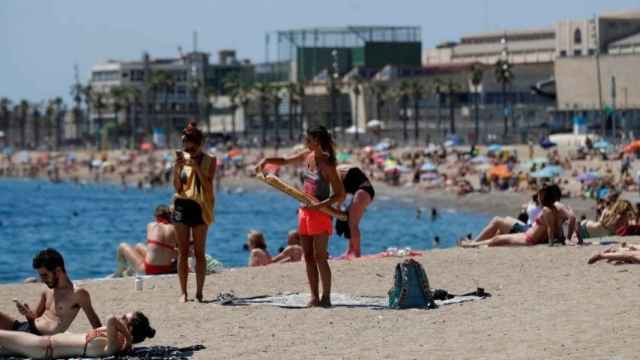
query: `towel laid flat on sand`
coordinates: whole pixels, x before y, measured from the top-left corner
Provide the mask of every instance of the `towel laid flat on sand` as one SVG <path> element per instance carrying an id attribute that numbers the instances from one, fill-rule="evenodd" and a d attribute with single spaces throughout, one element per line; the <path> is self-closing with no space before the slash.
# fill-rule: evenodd
<path id="1" fill-rule="evenodd" d="M 101 358 L 70 358 L 67 360 L 87 360 L 91 359 L 114 360 L 187 360 L 191 358 L 195 352 L 205 349 L 204 345 L 194 345 L 192 346 L 180 348 L 168 346 L 136 347 L 135 347 L 126 355 L 113 356 Z M 0 357 L 0 359 L 7 360 L 24 360 L 24 358 L 16 357 Z"/>
<path id="2" fill-rule="evenodd" d="M 237 297 L 232 293 L 223 293 L 218 296 L 215 302 L 222 305 L 265 305 L 276 306 L 284 308 L 306 308 L 310 298 L 310 294 L 304 293 L 292 293 L 280 294 L 272 296 L 263 296 L 244 298 Z M 333 307 L 344 307 L 378 309 L 388 309 L 388 298 L 375 296 L 356 296 L 344 294 L 334 293 L 330 296 Z M 488 296 L 483 297 L 472 295 L 466 296 L 458 296 L 445 300 L 436 300 L 437 306 L 443 306 L 484 299 Z"/>

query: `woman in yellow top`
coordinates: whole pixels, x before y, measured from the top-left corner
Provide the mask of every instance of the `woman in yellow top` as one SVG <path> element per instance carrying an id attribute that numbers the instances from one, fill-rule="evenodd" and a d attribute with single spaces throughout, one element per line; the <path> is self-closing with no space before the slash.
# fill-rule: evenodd
<path id="1" fill-rule="evenodd" d="M 208 228 L 214 221 L 214 197 L 213 180 L 215 176 L 216 164 L 216 158 L 207 154 L 202 151 L 204 136 L 195 123 L 191 121 L 182 133 L 183 150 L 176 153 L 176 158 L 173 183 L 175 188 L 173 221 L 175 226 L 179 251 L 178 258 L 178 274 L 181 291 L 181 302 L 187 302 L 188 261 L 190 241 L 191 236 L 193 240 L 194 254 L 196 262 L 196 300 L 202 303 L 206 268 L 205 248 Z"/>

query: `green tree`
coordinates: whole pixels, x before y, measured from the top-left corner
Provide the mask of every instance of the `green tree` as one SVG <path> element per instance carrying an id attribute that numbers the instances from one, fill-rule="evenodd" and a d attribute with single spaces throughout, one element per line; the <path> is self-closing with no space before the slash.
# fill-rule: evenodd
<path id="1" fill-rule="evenodd" d="M 258 100 L 260 114 L 261 120 L 261 145 L 262 147 L 266 146 L 267 136 L 266 137 L 268 122 L 268 110 L 269 102 L 271 98 L 270 94 L 271 88 L 269 84 L 262 82 L 256 82 L 253 87 L 253 97 Z"/>
<path id="2" fill-rule="evenodd" d="M 162 101 L 160 109 L 164 116 L 164 124 L 166 135 L 167 147 L 170 147 L 170 143 L 172 138 L 175 127 L 171 116 L 171 112 L 169 108 L 169 94 L 175 89 L 175 80 L 173 76 L 169 71 L 162 70 L 152 72 L 151 81 L 151 86 L 155 95 L 154 100 L 158 93 L 162 93 Z M 200 104 L 196 103 L 197 107 L 199 108 Z"/>
<path id="3" fill-rule="evenodd" d="M 58 150 L 62 145 L 62 140 L 64 132 L 64 119 L 66 112 L 66 108 L 64 104 L 64 100 L 60 96 L 53 98 L 54 107 L 55 105 L 56 112 L 54 120 L 55 125 L 54 144 L 55 149 Z"/>
<path id="4" fill-rule="evenodd" d="M 400 118 L 402 122 L 403 126 L 403 139 L 406 143 L 408 140 L 408 114 L 409 104 L 411 96 L 411 92 L 410 83 L 407 81 L 401 81 L 399 85 L 394 89 L 393 96 L 395 101 L 399 104 L 400 108 Z"/>
<path id="5" fill-rule="evenodd" d="M 409 89 L 408 90 L 413 103 L 413 109 L 414 131 L 414 135 L 415 143 L 418 144 L 419 138 L 419 117 L 420 113 L 419 108 L 419 104 L 423 97 L 427 89 L 424 84 L 417 80 L 411 80 L 408 85 Z"/>
<path id="6" fill-rule="evenodd" d="M 28 119 L 29 113 L 31 107 L 28 101 L 24 99 L 22 99 L 19 104 L 20 119 L 19 124 L 20 147 L 23 149 L 26 147 L 26 127 Z"/>
<path id="7" fill-rule="evenodd" d="M 83 137 L 90 132 L 91 121 L 90 119 L 93 102 L 93 97 L 94 91 L 92 87 L 91 82 L 85 86 L 82 86 L 81 92 L 85 103 L 85 119 L 84 124 L 85 122 Z"/>
<path id="8" fill-rule="evenodd" d="M 501 86 L 502 90 L 503 110 L 504 127 L 504 131 L 503 135 L 506 137 L 508 134 L 508 109 L 507 96 L 506 92 L 507 88 L 512 82 L 514 78 L 512 67 L 508 60 L 501 60 L 496 61 L 494 73 L 496 80 Z"/>
<path id="9" fill-rule="evenodd" d="M 475 112 L 474 121 L 474 131 L 475 135 L 473 139 L 473 146 L 477 145 L 479 141 L 480 132 L 479 121 L 479 106 L 480 88 L 482 84 L 484 72 L 480 64 L 476 64 L 472 66 L 471 73 L 471 83 L 474 88 L 474 114 Z"/>
<path id="10" fill-rule="evenodd" d="M 5 97 L 0 97 L 0 131 L 2 131 L 4 135 L 5 143 L 6 144 L 8 143 L 9 135 L 9 130 L 11 126 L 11 113 L 10 109 L 12 104 L 11 100 Z"/>
<path id="11" fill-rule="evenodd" d="M 107 107 L 107 98 L 104 92 L 98 91 L 92 91 L 91 100 L 91 107 L 95 110 L 96 114 L 96 126 L 94 130 L 96 138 L 96 148 L 100 150 L 103 149 L 104 144 L 102 144 L 101 137 L 101 132 L 103 128 L 103 114 Z"/>
<path id="12" fill-rule="evenodd" d="M 275 136 L 276 147 L 280 147 L 281 143 L 280 130 L 281 125 L 280 122 L 280 106 L 282 102 L 281 94 L 282 90 L 281 86 L 271 84 L 269 92 L 269 101 L 273 107 Z"/>
<path id="13" fill-rule="evenodd" d="M 359 100 L 362 92 L 362 88 L 363 80 L 358 74 L 354 74 L 350 79 L 351 90 L 352 90 L 354 97 L 354 111 L 353 124 L 355 131 L 355 138 L 357 144 L 359 140 L 359 131 L 360 131 L 358 122 L 359 116 Z"/>
<path id="14" fill-rule="evenodd" d="M 33 109 L 32 116 L 33 137 L 33 141 L 32 148 L 34 149 L 38 149 L 40 144 L 40 130 L 42 119 L 42 115 L 41 113 L 38 105 L 34 106 L 32 106 L 32 111 Z"/>
<path id="15" fill-rule="evenodd" d="M 50 145 L 54 137 L 54 125 L 56 122 L 57 111 L 56 108 L 56 104 L 53 99 L 49 99 L 46 106 L 45 111 L 45 117 L 44 121 L 45 125 L 47 139 L 47 143 Z"/>
<path id="16" fill-rule="evenodd" d="M 386 103 L 386 101 L 389 97 L 389 87 L 384 82 L 380 81 L 375 81 L 371 83 L 370 87 L 373 97 L 375 101 L 376 117 L 377 120 L 382 121 L 382 110 Z"/>

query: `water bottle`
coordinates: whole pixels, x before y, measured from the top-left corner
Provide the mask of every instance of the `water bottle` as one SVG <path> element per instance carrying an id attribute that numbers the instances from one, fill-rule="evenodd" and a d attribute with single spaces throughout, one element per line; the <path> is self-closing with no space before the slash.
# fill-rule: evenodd
<path id="1" fill-rule="evenodd" d="M 143 289 L 143 283 L 144 281 L 142 277 L 140 276 L 136 276 L 135 279 L 135 290 L 138 291 L 142 291 Z"/>

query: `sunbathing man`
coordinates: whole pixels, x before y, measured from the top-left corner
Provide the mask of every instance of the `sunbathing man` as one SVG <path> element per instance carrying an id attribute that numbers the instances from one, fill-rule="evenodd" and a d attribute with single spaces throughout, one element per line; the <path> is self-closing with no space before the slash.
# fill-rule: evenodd
<path id="1" fill-rule="evenodd" d="M 622 243 L 620 247 L 616 248 L 612 247 L 594 255 L 588 260 L 588 264 L 593 264 L 601 260 L 607 260 L 607 262 L 612 262 L 616 264 L 633 263 L 637 264 L 640 263 L 640 246 L 629 245 L 628 247 L 626 243 Z"/>
<path id="2" fill-rule="evenodd" d="M 279 263 L 296 262 L 301 261 L 303 254 L 303 250 L 301 246 L 301 241 L 299 233 L 295 230 L 291 230 L 288 234 L 288 243 L 287 247 L 282 250 L 278 255 L 275 256 L 270 260 L 274 263 Z"/>
<path id="3" fill-rule="evenodd" d="M 122 318 L 110 317 L 107 321 L 107 326 L 91 330 L 84 334 L 65 333 L 47 336 L 14 331 L 0 330 L 0 356 L 21 356 L 40 359 L 47 359 L 77 357 L 104 357 L 127 353 L 131 349 L 131 345 L 155 336 L 155 330 L 149 326 L 149 322 L 145 315 L 139 312 L 125 314 Z"/>
<path id="4" fill-rule="evenodd" d="M 128 269 L 132 269 L 136 272 L 142 274 L 152 275 L 176 273 L 177 246 L 176 233 L 174 227 L 170 224 L 171 212 L 167 206 L 161 205 L 156 208 L 155 213 L 155 220 L 147 225 L 147 246 L 140 244 L 134 246 L 124 243 L 120 244 L 117 253 L 117 259 L 118 267 L 113 276 L 120 277 Z"/>
<path id="5" fill-rule="evenodd" d="M 0 330 L 10 330 L 26 332 L 38 335 L 47 335 L 60 333 L 66 331 L 74 320 L 80 309 L 84 311 L 92 327 L 97 328 L 102 325 L 93 308 L 90 296 L 87 290 L 75 287 L 69 278 L 66 272 L 63 257 L 56 250 L 48 248 L 38 253 L 33 260 L 33 268 L 39 273 L 41 280 L 50 288 L 42 292 L 37 306 L 32 310 L 27 304 L 16 301 L 19 312 L 25 317 L 26 321 L 17 320 L 6 314 L 0 312 Z"/>

